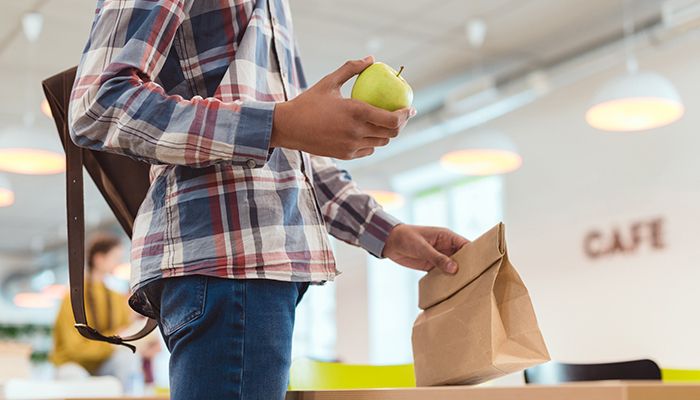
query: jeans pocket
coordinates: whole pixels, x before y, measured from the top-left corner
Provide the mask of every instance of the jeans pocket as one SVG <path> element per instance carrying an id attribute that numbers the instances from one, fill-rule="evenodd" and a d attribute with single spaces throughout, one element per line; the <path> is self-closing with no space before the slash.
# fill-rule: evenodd
<path id="1" fill-rule="evenodd" d="M 160 321 L 164 335 L 168 336 L 175 333 L 199 318 L 204 312 L 206 300 L 207 282 L 207 277 L 200 275 L 193 275 L 174 278 L 165 278 L 163 284 L 161 299 Z"/>

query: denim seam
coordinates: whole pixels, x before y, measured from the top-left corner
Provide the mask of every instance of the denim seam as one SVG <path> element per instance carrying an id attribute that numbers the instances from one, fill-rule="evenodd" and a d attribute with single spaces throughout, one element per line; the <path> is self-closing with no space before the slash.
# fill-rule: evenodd
<path id="1" fill-rule="evenodd" d="M 243 323 L 243 328 L 241 346 L 241 365 L 239 393 L 239 398 L 243 398 L 244 388 L 245 382 L 244 378 L 245 366 L 245 353 L 246 331 L 247 314 L 246 312 L 247 290 L 247 283 L 245 280 L 241 282 L 242 290 L 241 300 L 242 304 L 242 308 L 241 308 Z"/>

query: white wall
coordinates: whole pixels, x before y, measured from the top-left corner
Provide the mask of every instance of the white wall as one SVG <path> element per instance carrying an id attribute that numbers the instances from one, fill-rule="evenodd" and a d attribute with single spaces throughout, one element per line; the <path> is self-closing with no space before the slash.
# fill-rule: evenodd
<path id="1" fill-rule="evenodd" d="M 600 133 L 587 126 L 582 116 L 595 89 L 622 70 L 581 82 L 491 124 L 514 138 L 524 158 L 523 168 L 507 178 L 505 208 L 509 244 L 513 261 L 521 272 L 533 296 L 544 333 L 554 358 L 572 361 L 592 361 L 652 357 L 663 365 L 700 368 L 700 220 L 700 135 L 700 42 L 695 38 L 661 48 L 642 60 L 642 68 L 665 74 L 678 88 L 687 108 L 685 118 L 670 126 L 641 134 Z M 615 226 L 623 227 L 634 221 L 658 216 L 665 218 L 665 251 L 644 250 L 635 255 L 622 255 L 590 260 L 583 253 L 583 237 L 591 228 L 609 232 Z"/>
<path id="2" fill-rule="evenodd" d="M 337 359 L 343 362 L 359 364 L 369 362 L 369 324 L 367 270 L 366 266 L 367 254 L 364 250 L 351 246 L 339 241 L 335 241 L 334 246 L 336 259 L 338 263 L 338 268 L 342 272 L 332 284 L 336 286 L 336 322 L 337 332 L 336 343 Z"/>
<path id="3" fill-rule="evenodd" d="M 640 134 L 602 133 L 591 128 L 584 122 L 584 113 L 597 88 L 607 80 L 623 73 L 622 60 L 619 68 L 563 88 L 528 106 L 493 122 L 488 126 L 505 132 L 515 140 L 524 159 L 523 168 L 505 178 L 505 219 L 511 257 L 529 288 L 553 358 L 564 361 L 585 362 L 651 357 L 666 367 L 700 368 L 700 199 L 700 41 L 695 34 L 644 52 L 640 58 L 641 69 L 654 70 L 668 77 L 679 90 L 687 109 L 685 117 L 671 126 Z M 654 217 L 664 217 L 666 250 L 656 252 L 643 247 L 637 255 L 613 256 L 596 260 L 587 259 L 583 251 L 583 238 L 591 228 L 609 232 L 615 227 Z M 434 162 L 447 143 L 437 143 L 371 168 L 384 172 L 404 170 L 423 162 Z M 363 343 L 358 343 L 358 350 L 364 352 Z M 339 296 L 338 305 L 347 301 Z M 345 317 L 339 312 L 339 322 Z"/>

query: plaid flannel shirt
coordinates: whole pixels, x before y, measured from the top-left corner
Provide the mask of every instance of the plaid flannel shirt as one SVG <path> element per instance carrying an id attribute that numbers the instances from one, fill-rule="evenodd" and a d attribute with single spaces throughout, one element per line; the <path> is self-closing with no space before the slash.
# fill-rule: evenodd
<path id="1" fill-rule="evenodd" d="M 149 305 L 138 289 L 158 278 L 197 274 L 231 278 L 261 278 L 288 281 L 324 282 L 338 274 L 327 233 L 341 240 L 362 247 L 379 258 L 390 229 L 398 223 L 369 196 L 359 191 L 346 171 L 338 169 L 330 159 L 289 149 L 269 147 L 275 103 L 296 97 L 306 85 L 294 36 L 289 7 L 285 0 L 100 0 L 72 92 L 69 116 L 71 138 L 78 146 L 120 154 L 151 163 L 151 186 L 134 222 L 131 255 L 131 306 L 147 315 L 152 315 Z"/>

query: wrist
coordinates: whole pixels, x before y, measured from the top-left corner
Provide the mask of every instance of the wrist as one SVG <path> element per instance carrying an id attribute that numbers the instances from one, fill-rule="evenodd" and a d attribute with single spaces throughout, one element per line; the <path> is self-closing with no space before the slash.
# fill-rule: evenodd
<path id="1" fill-rule="evenodd" d="M 280 147 L 291 148 L 288 142 L 287 131 L 289 124 L 289 119 L 291 114 L 290 105 L 291 107 L 290 101 L 284 101 L 276 104 L 274 109 L 272 130 L 270 140 L 270 147 Z"/>

